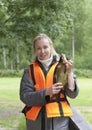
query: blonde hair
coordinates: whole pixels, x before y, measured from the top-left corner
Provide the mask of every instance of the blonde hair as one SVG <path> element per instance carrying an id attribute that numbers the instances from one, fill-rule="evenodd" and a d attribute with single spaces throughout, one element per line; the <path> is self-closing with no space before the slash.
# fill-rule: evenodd
<path id="1" fill-rule="evenodd" d="M 54 48 L 52 40 L 45 34 L 42 33 L 37 36 L 35 38 L 33 42 L 33 47 L 35 51 L 35 45 L 38 40 L 44 39 L 48 39 L 49 43 L 51 47 L 51 54 L 54 55 L 58 55 Z"/>

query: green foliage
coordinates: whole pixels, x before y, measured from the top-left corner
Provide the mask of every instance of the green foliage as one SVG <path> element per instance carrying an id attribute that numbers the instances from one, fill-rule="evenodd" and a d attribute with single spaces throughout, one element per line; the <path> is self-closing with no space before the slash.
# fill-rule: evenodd
<path id="1" fill-rule="evenodd" d="M 8 21 L 12 22 L 11 29 L 11 31 L 14 31 L 19 35 L 27 39 L 27 38 L 32 37 L 32 38 L 38 34 L 42 32 L 47 33 L 50 37 L 55 38 L 58 36 L 61 36 L 64 31 L 66 31 L 66 27 L 68 27 L 70 23 L 70 14 L 68 8 L 68 3 L 63 0 L 64 1 L 57 0 L 59 1 L 52 1 L 54 0 L 47 1 L 43 0 L 36 1 L 24 0 L 22 1 L 17 1 L 13 2 L 13 1 L 9 3 L 9 8 L 8 6 L 9 12 L 10 14 L 14 14 L 12 15 L 11 15 L 9 20 Z"/>
<path id="2" fill-rule="evenodd" d="M 81 56 L 82 55 L 77 55 L 75 58 L 75 60 L 74 67 L 78 69 L 89 69 L 91 72 L 92 68 L 92 62 L 91 58 L 92 60 L 92 55 L 90 51 L 87 55 L 87 53 Z"/>
<path id="3" fill-rule="evenodd" d="M 18 70 L 0 70 L 0 77 L 21 77 L 23 72 L 22 70 L 18 71 L 20 70 L 16 71 Z"/>
<path id="4" fill-rule="evenodd" d="M 35 0 L 36 1 L 30 0 L 13 0 L 15 1 L 6 0 L 6 2 L 2 1 L 1 2 L 1 10 L 2 14 L 0 17 L 1 19 L 3 14 L 4 15 L 5 15 L 2 20 L 4 21 L 4 25 L 0 27 L 5 33 L 6 34 L 2 36 L 2 42 L 1 46 L 2 48 L 0 51 L 1 51 L 2 59 L 0 62 L 0 68 L 4 68 L 9 69 L 7 68 L 14 69 L 18 69 L 25 66 L 25 62 L 27 63 L 33 58 L 30 58 L 31 55 L 29 54 L 32 54 L 32 41 L 35 36 L 40 33 L 47 33 L 55 42 L 57 38 L 59 42 L 60 45 L 63 34 L 67 35 L 66 34 L 66 33 L 71 26 L 71 22 L 72 20 L 70 11 L 68 1 L 62 0 L 55 1 L 51 0 L 50 1 L 40 0 L 39 1 Z M 6 29 L 6 31 L 3 30 Z M 4 9 L 5 7 L 5 11 Z"/>
<path id="5" fill-rule="evenodd" d="M 30 62 L 33 58 L 32 43 L 33 39 L 37 34 L 42 33 L 46 33 L 51 38 L 54 43 L 57 52 L 62 53 L 66 53 L 69 57 L 73 58 L 73 48 L 72 44 L 74 39 L 74 53 L 78 58 L 77 60 L 75 56 L 75 63 L 76 68 L 80 68 L 92 69 L 92 64 L 91 60 L 92 50 L 91 51 L 92 46 L 91 42 L 92 40 L 91 31 L 92 29 L 91 24 L 92 19 L 91 14 L 92 10 L 91 5 L 91 0 L 87 1 L 88 0 L 81 0 L 83 1 L 77 0 L 70 1 L 68 0 L 56 0 L 58 1 L 52 0 L 4 0 L 6 1 L 2 0 L 0 2 L 0 57 L 1 55 L 0 64 L 0 69 L 11 69 L 11 70 L 15 69 L 17 70 L 22 69 L 30 63 Z M 81 58 L 78 57 L 80 56 Z M 78 60 L 81 59 L 80 61 Z"/>
<path id="6" fill-rule="evenodd" d="M 82 69 L 74 69 L 74 73 L 78 76 L 76 77 L 81 77 L 92 78 L 92 70 Z"/>
<path id="7" fill-rule="evenodd" d="M 24 70 L 17 70 L 19 71 L 15 70 L 0 70 L 0 77 L 22 77 L 23 71 Z M 92 78 L 92 70 L 88 69 L 78 68 L 79 69 L 74 69 L 74 73 L 78 76 L 76 77 L 81 77 Z"/>

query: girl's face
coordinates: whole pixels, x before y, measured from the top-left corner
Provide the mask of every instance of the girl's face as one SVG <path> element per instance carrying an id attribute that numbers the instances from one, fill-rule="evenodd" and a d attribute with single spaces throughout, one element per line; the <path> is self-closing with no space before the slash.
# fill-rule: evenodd
<path id="1" fill-rule="evenodd" d="M 40 60 L 48 60 L 46 59 L 50 58 L 51 54 L 51 47 L 49 42 L 48 39 L 44 38 L 43 39 L 37 40 L 35 44 L 35 52 L 37 56 Z"/>

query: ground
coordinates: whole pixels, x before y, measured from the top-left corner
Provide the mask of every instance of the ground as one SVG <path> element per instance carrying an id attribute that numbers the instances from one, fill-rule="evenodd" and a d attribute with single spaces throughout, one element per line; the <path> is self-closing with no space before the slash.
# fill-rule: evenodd
<path id="1" fill-rule="evenodd" d="M 17 106 L 17 104 L 12 105 L 10 104 L 6 105 L 8 104 L 2 103 L 0 101 L 1 106 L 0 107 L 0 130 L 18 130 L 17 126 L 18 127 L 19 120 L 22 115 L 21 111 L 21 107 L 19 106 Z"/>
<path id="2" fill-rule="evenodd" d="M 2 107 L 1 105 L 0 110 L 0 121 L 1 119 L 0 124 L 0 130 L 18 130 L 18 123 L 19 119 L 22 115 L 21 110 L 21 108 L 14 105 L 15 106 Z M 84 117 L 85 113 L 89 113 L 89 115 L 92 115 L 90 113 L 92 113 L 92 107 L 76 107 L 76 108 Z"/>

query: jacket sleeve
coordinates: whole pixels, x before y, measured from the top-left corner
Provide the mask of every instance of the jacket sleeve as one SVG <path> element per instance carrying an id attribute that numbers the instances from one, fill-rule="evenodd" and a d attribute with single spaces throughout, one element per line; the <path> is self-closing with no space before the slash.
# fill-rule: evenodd
<path id="1" fill-rule="evenodd" d="M 79 92 L 79 90 L 76 77 L 74 74 L 73 78 L 74 78 L 75 87 L 74 91 L 73 91 L 68 88 L 68 83 L 65 87 L 65 91 L 67 96 L 71 98 L 76 98 Z"/>
<path id="2" fill-rule="evenodd" d="M 28 69 L 26 69 L 25 68 L 24 73 L 21 80 L 20 87 L 20 100 L 25 104 L 29 106 L 40 106 L 44 105 L 46 101 L 45 98 L 45 89 L 39 91 L 35 91 L 34 85 L 29 75 Z"/>

